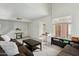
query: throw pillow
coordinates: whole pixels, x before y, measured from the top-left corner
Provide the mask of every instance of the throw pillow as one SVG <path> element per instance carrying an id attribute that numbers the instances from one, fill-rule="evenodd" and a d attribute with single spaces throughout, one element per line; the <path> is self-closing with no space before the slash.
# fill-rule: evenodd
<path id="1" fill-rule="evenodd" d="M 10 41 L 11 40 L 10 37 L 6 35 L 2 35 L 1 37 L 5 40 L 3 41 Z"/>
<path id="2" fill-rule="evenodd" d="M 0 41 L 4 41 L 4 40 L 0 35 Z"/>
<path id="3" fill-rule="evenodd" d="M 71 45 L 76 48 L 79 49 L 79 44 L 75 43 L 72 43 Z"/>
<path id="4" fill-rule="evenodd" d="M 13 42 L 0 41 L 0 45 L 5 52 L 8 56 L 12 56 L 18 54 L 19 54 L 18 48 L 16 44 Z"/>

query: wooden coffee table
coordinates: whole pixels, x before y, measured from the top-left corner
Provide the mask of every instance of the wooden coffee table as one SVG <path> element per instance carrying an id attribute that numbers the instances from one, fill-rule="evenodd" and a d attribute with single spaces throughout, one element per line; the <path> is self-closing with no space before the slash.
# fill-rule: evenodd
<path id="1" fill-rule="evenodd" d="M 31 39 L 27 39 L 22 41 L 24 42 L 22 43 L 26 43 L 31 49 L 32 50 L 38 45 L 40 45 L 40 50 L 42 50 L 42 46 L 41 42 Z"/>

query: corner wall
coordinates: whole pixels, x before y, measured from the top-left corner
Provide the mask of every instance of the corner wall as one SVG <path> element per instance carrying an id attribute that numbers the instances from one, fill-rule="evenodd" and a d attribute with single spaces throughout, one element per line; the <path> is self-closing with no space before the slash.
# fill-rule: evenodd
<path id="1" fill-rule="evenodd" d="M 29 31 L 28 33 L 29 28 L 28 30 L 28 24 L 30 24 L 26 22 L 22 22 L 12 21 L 8 21 L 0 20 L 0 33 L 1 35 L 6 34 L 10 36 L 11 38 L 15 38 L 15 31 L 18 26 L 19 29 L 20 27 L 23 33 L 23 36 L 28 36 Z"/>
<path id="2" fill-rule="evenodd" d="M 55 18 L 67 16 L 71 16 L 72 18 L 72 23 L 71 34 L 74 35 L 79 35 L 79 4 L 77 3 L 59 3 L 61 4 L 57 3 L 53 3 L 55 4 L 52 4 L 52 15 L 53 13 L 52 17 Z"/>
<path id="3" fill-rule="evenodd" d="M 33 21 L 32 20 L 31 29 L 31 36 L 35 38 L 39 38 L 42 33 L 41 30 L 41 25 L 46 24 L 46 32 L 53 34 L 52 33 L 52 21 L 51 16 L 47 16 Z"/>

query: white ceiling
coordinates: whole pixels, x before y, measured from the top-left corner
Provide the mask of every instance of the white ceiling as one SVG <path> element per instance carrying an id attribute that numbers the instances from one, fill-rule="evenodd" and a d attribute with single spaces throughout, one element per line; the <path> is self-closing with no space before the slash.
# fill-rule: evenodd
<path id="1" fill-rule="evenodd" d="M 49 14 L 48 9 L 49 9 L 48 6 L 50 4 L 42 3 L 0 3 L 0 20 L 1 18 L 4 19 L 16 19 L 17 17 L 21 17 L 22 18 L 31 20 L 34 19 L 41 17 L 46 16 Z"/>

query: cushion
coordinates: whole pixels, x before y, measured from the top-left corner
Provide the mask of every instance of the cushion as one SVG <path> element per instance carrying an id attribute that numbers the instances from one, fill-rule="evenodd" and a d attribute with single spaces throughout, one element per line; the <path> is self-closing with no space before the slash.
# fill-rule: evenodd
<path id="1" fill-rule="evenodd" d="M 0 53 L 5 53 L 5 51 L 3 50 L 1 46 L 0 47 Z"/>
<path id="2" fill-rule="evenodd" d="M 0 45 L 8 56 L 12 56 L 18 54 L 19 54 L 18 48 L 16 44 L 13 42 L 0 41 Z"/>
<path id="3" fill-rule="evenodd" d="M 79 50 L 69 45 L 66 45 L 62 51 L 63 52 L 65 52 L 74 56 L 79 56 Z"/>
<path id="4" fill-rule="evenodd" d="M 15 42 L 17 46 L 22 46 L 24 44 L 22 44 L 15 39 L 11 39 L 10 41 Z"/>
<path id="5" fill-rule="evenodd" d="M 27 56 L 34 56 L 32 52 L 25 46 L 20 46 L 18 47 L 21 54 L 25 54 Z"/>
<path id="6" fill-rule="evenodd" d="M 79 44 L 75 43 L 72 43 L 72 47 L 74 47 L 78 49 L 79 49 Z"/>
<path id="7" fill-rule="evenodd" d="M 64 39 L 64 43 L 69 43 L 69 41 L 65 40 Z"/>
<path id="8" fill-rule="evenodd" d="M 3 50 L 1 46 L 0 47 L 0 56 L 7 56 L 7 55 L 4 50 Z"/>
<path id="9" fill-rule="evenodd" d="M 4 40 L 0 35 L 0 41 L 4 41 Z"/>
<path id="10" fill-rule="evenodd" d="M 6 35 L 4 35 L 0 36 L 5 40 L 3 41 L 10 41 L 10 37 Z"/>
<path id="11" fill-rule="evenodd" d="M 56 56 L 72 56 L 72 54 L 67 53 L 63 51 L 62 51 Z"/>

